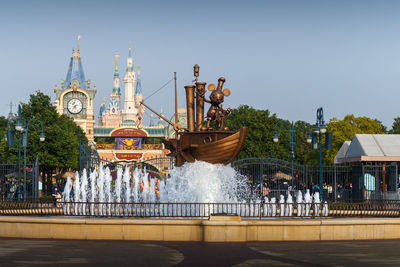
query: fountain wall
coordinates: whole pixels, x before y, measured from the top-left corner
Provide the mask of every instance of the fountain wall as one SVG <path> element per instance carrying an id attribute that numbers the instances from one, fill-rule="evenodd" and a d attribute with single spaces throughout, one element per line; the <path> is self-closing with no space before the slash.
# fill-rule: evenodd
<path id="1" fill-rule="evenodd" d="M 338 240 L 392 239 L 400 239 L 400 219 L 396 218 L 333 219 L 297 220 L 280 219 L 276 220 L 241 220 L 236 217 L 216 216 L 206 220 L 168 220 L 124 219 L 76 218 L 55 217 L 51 218 L 33 217 L 0 216 L 0 237 L 23 238 L 66 239 L 97 240 L 137 240 L 160 241 L 193 241 L 216 242 L 240 242 L 263 241 L 293 241 L 306 240 L 315 241 Z"/>

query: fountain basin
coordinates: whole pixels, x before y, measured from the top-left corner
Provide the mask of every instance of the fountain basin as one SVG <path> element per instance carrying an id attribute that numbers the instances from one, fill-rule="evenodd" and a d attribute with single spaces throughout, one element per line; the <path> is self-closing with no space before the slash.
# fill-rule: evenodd
<path id="1" fill-rule="evenodd" d="M 186 241 L 209 242 L 237 242 L 270 241 L 291 241 L 308 240 L 312 241 L 333 240 L 396 239 L 400 239 L 400 218 L 359 218 L 327 219 L 285 219 L 263 220 L 240 220 L 235 216 L 212 216 L 209 220 L 155 219 L 106 219 L 102 218 L 40 217 L 0 216 L 0 237 L 25 238 L 60 239 L 105 240 L 137 240 L 160 241 Z"/>

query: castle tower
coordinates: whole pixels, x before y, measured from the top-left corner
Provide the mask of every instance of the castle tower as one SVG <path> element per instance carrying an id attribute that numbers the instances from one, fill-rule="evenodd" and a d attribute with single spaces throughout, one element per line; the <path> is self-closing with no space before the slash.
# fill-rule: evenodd
<path id="1" fill-rule="evenodd" d="M 140 104 L 143 99 L 142 88 L 140 74 L 140 66 L 138 66 L 138 72 L 136 85 L 135 92 L 135 101 L 138 117 L 143 117 L 144 112 L 144 108 L 143 105 Z"/>
<path id="2" fill-rule="evenodd" d="M 135 96 L 134 98 L 135 90 L 136 78 L 133 65 L 133 61 L 131 53 L 131 44 L 129 44 L 129 53 L 127 61 L 127 66 L 125 75 L 124 80 L 125 87 L 125 91 L 124 106 L 122 114 L 123 114 L 123 120 L 124 122 L 128 121 L 132 122 L 136 122 L 137 118 L 137 110 L 135 102 Z"/>
<path id="3" fill-rule="evenodd" d="M 14 115 L 12 111 L 12 101 L 10 104 L 10 111 L 8 116 L 7 119 L 8 120 L 10 121 L 14 119 Z"/>
<path id="4" fill-rule="evenodd" d="M 115 56 L 116 60 L 115 66 L 113 87 L 112 92 L 110 96 L 110 100 L 107 109 L 104 101 L 100 108 L 100 112 L 99 125 L 106 127 L 111 127 L 115 128 L 120 126 L 122 122 L 120 106 L 120 85 L 119 81 L 120 81 L 118 69 L 118 58 L 119 56 L 117 52 Z"/>
<path id="5" fill-rule="evenodd" d="M 64 114 L 73 119 L 75 123 L 79 125 L 84 131 L 88 140 L 93 141 L 94 139 L 93 131 L 95 122 L 94 115 L 94 110 L 93 103 L 96 92 L 97 92 L 95 84 L 92 90 L 90 87 L 90 80 L 85 80 L 79 48 L 79 42 L 80 36 L 78 36 L 78 48 L 76 53 L 73 47 L 72 55 L 68 69 L 66 79 L 61 82 L 61 88 L 54 87 L 54 91 L 56 94 L 56 99 L 54 104 L 56 107 L 58 114 Z"/>
<path id="6" fill-rule="evenodd" d="M 120 79 L 118 69 L 118 59 L 119 55 L 117 52 L 115 56 L 116 58 L 115 68 L 114 77 L 114 85 L 113 90 L 111 96 L 111 97 L 116 99 L 118 103 L 118 105 L 119 107 L 121 103 L 120 102 L 121 91 L 120 90 Z"/>

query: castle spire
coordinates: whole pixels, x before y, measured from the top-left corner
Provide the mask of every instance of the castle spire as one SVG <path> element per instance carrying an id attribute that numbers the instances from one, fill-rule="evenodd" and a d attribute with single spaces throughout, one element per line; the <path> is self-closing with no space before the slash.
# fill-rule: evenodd
<path id="1" fill-rule="evenodd" d="M 81 35 L 78 35 L 77 40 L 78 38 L 78 43 L 77 47 L 78 53 L 80 52 L 79 43 L 79 41 L 81 37 Z"/>
<path id="2" fill-rule="evenodd" d="M 14 118 L 14 114 L 12 112 L 12 102 L 10 102 L 10 111 L 7 119 L 9 120 L 13 120 Z"/>
<path id="3" fill-rule="evenodd" d="M 73 44 L 72 55 L 70 61 L 66 78 L 63 84 L 61 89 L 64 90 L 72 87 L 71 83 L 74 79 L 79 81 L 79 85 L 75 83 L 75 86 L 79 87 L 86 90 L 91 88 L 87 87 L 87 82 L 85 79 L 84 73 L 80 56 L 79 49 L 79 42 L 78 45 L 78 49 L 76 53 L 75 48 Z M 79 38 L 80 40 L 80 35 Z"/>
<path id="4" fill-rule="evenodd" d="M 165 120 L 161 119 L 161 116 L 159 119 L 158 126 L 160 126 L 164 125 L 164 121 Z M 163 109 L 161 104 L 161 106 L 160 115 L 163 116 Z"/>
<path id="5" fill-rule="evenodd" d="M 118 57 L 120 57 L 119 53 L 117 51 L 115 54 L 115 61 L 116 59 L 115 64 L 115 68 L 114 77 L 119 77 L 118 66 Z"/>
<path id="6" fill-rule="evenodd" d="M 77 52 L 75 52 L 74 47 L 73 45 L 73 51 L 72 55 L 73 53 L 73 58 L 79 59 L 80 57 L 80 52 L 79 41 L 81 37 L 82 36 L 78 35 Z"/>
<path id="7" fill-rule="evenodd" d="M 113 93 L 111 94 L 119 96 L 120 94 L 120 82 L 118 68 L 118 59 L 119 55 L 117 51 L 115 54 L 116 63 L 115 61 L 115 65 L 114 80 L 114 84 Z M 119 103 L 119 100 L 118 101 Z"/>
<path id="8" fill-rule="evenodd" d="M 140 65 L 138 65 L 138 72 L 136 84 L 135 91 L 135 96 L 142 95 L 142 88 L 140 74 Z M 142 100 L 137 100 L 137 104 L 138 103 Z"/>
<path id="9" fill-rule="evenodd" d="M 127 67 L 126 72 L 133 72 L 133 61 L 132 54 L 131 49 L 132 51 L 131 41 L 129 41 L 129 51 L 127 61 Z"/>
<path id="10" fill-rule="evenodd" d="M 116 60 L 115 65 L 115 72 L 118 72 L 118 59 L 119 55 L 117 51 L 115 55 Z"/>

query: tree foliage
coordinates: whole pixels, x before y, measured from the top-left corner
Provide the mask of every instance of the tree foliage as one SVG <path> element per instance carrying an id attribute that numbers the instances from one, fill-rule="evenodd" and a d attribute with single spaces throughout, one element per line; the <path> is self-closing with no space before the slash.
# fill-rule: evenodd
<path id="1" fill-rule="evenodd" d="M 8 125 L 8 121 L 5 117 L 1 116 L 0 117 L 0 162 L 7 162 L 8 157 L 8 150 L 7 146 L 6 141 L 3 137 L 5 137 L 6 133 L 6 130 Z"/>
<path id="2" fill-rule="evenodd" d="M 356 117 L 352 114 L 345 116 L 343 120 L 340 120 L 336 118 L 332 118 L 327 125 L 329 131 L 333 133 L 333 141 L 331 150 L 326 151 L 325 156 L 325 162 L 333 164 L 334 158 L 344 142 L 345 141 L 351 141 L 355 134 L 381 134 L 385 133 L 385 128 L 380 121 L 366 117 Z"/>
<path id="3" fill-rule="evenodd" d="M 292 124 L 289 121 L 278 118 L 274 113 L 272 116 L 268 110 L 258 110 L 243 104 L 237 108 L 232 110 L 226 121 L 226 125 L 232 130 L 237 130 L 244 126 L 248 127 L 248 133 L 244 147 L 239 157 L 241 158 L 250 157 L 271 157 L 289 160 L 291 159 L 290 134 L 289 130 Z M 379 120 L 363 117 L 356 117 L 351 114 L 346 116 L 341 120 L 334 118 L 327 124 L 328 130 L 333 133 L 333 140 L 332 149 L 324 150 L 325 139 L 322 135 L 323 164 L 333 164 L 333 160 L 344 141 L 351 140 L 355 134 L 381 134 L 386 132 L 386 129 Z M 319 161 L 319 150 L 312 150 L 311 144 L 306 143 L 307 137 L 314 126 L 302 121 L 298 121 L 294 123 L 295 129 L 295 162 L 303 164 L 318 165 Z M 275 144 L 272 140 L 275 133 L 276 124 L 279 137 L 279 142 Z M 400 117 L 394 120 L 400 132 Z"/>
<path id="4" fill-rule="evenodd" d="M 271 115 L 268 110 L 261 110 L 255 109 L 246 105 L 242 105 L 237 108 L 232 110 L 227 118 L 226 123 L 230 130 L 237 130 L 244 126 L 248 127 L 248 133 L 244 147 L 239 156 L 240 158 L 251 157 L 271 157 L 291 160 L 290 133 L 291 122 L 277 118 L 276 114 Z M 299 121 L 295 123 L 296 132 L 295 130 L 295 161 L 304 164 L 309 160 L 308 156 L 311 149 L 310 145 L 306 143 L 306 139 L 310 125 L 305 122 Z M 276 126 L 279 137 L 279 142 L 274 144 L 273 140 Z"/>
<path id="5" fill-rule="evenodd" d="M 389 133 L 394 134 L 400 134 L 400 117 L 396 117 L 395 119 L 394 117 L 394 121 L 392 125 L 392 129 L 389 132 Z"/>
<path id="6" fill-rule="evenodd" d="M 87 141 L 83 130 L 65 115 L 59 116 L 51 102 L 50 97 L 38 91 L 31 95 L 28 103 L 22 103 L 22 120 L 28 128 L 28 146 L 26 150 L 27 162 L 34 162 L 38 154 L 40 166 L 48 170 L 57 168 L 64 169 L 79 169 L 79 157 L 80 141 Z M 16 134 L 15 147 L 11 148 L 5 147 L 1 154 L 6 157 L 9 162 L 15 162 L 17 155 L 18 134 Z M 41 131 L 41 126 L 39 120 L 42 122 L 45 136 L 45 142 L 40 142 L 39 138 Z M 0 144 L 0 150 L 2 147 L 3 140 Z"/>

